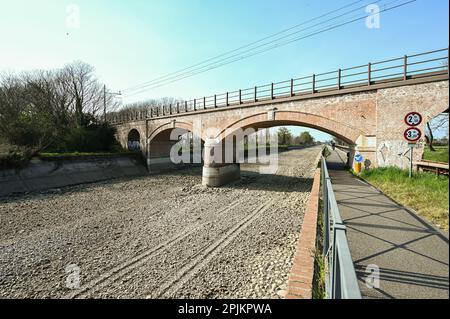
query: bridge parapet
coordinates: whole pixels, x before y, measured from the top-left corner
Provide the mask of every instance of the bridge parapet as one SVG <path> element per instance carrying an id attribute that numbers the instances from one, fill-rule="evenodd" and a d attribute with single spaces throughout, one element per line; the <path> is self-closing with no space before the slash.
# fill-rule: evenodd
<path id="1" fill-rule="evenodd" d="M 213 105 L 209 104 L 211 99 L 204 98 L 199 102 L 193 99 L 191 111 L 187 102 L 165 109 L 164 113 L 150 112 L 136 112 L 132 115 L 122 115 L 121 120 L 114 122 L 118 129 L 118 139 L 126 148 L 129 132 L 134 129 L 140 133 L 141 149 L 149 161 L 164 166 L 169 159 L 169 150 L 175 143 L 169 139 L 170 132 L 175 129 L 182 129 L 193 133 L 204 141 L 211 139 L 223 139 L 226 130 L 243 129 L 262 129 L 278 126 L 302 126 L 320 130 L 335 136 L 349 144 L 350 160 L 357 151 L 371 164 L 367 167 L 388 166 L 408 167 L 408 159 L 403 155 L 408 146 L 403 137 L 405 126 L 403 119 L 406 114 L 413 111 L 421 113 L 425 121 L 419 127 L 423 132 L 427 121 L 449 108 L 448 75 L 448 66 L 437 62 L 448 61 L 448 57 L 421 58 L 442 53 L 448 49 L 434 51 L 419 55 L 403 57 L 399 65 L 392 64 L 401 60 L 395 59 L 371 64 L 358 82 L 350 84 L 344 81 L 346 69 L 338 72 L 338 87 L 322 87 L 318 85 L 321 74 L 314 77 L 314 91 L 302 92 L 295 89 L 295 80 L 271 84 L 265 88 L 269 90 L 269 96 L 263 97 L 264 91 L 253 87 L 254 98 L 246 98 L 245 90 L 238 91 L 238 102 L 234 101 L 233 94 L 225 94 L 226 104 L 221 104 L 219 96 L 212 97 Z M 238 167 L 221 167 L 205 162 L 205 175 L 216 175 L 225 181 L 230 175 L 233 180 L 239 172 Z M 377 70 L 388 71 L 399 67 L 403 72 L 392 77 L 391 72 L 384 74 L 385 79 L 373 76 Z M 416 147 L 414 160 L 419 160 L 423 152 L 424 141 L 420 140 Z M 284 82 L 288 94 L 271 94 Z M 380 68 L 383 63 L 391 64 Z M 367 76 L 371 80 L 363 79 Z M 213 133 L 206 133 L 212 129 Z"/>
<path id="2" fill-rule="evenodd" d="M 108 114 L 108 120 L 113 124 L 121 124 L 127 122 L 165 117 L 174 117 L 186 113 L 198 112 L 233 106 L 245 106 L 263 104 L 277 100 L 283 102 L 287 100 L 294 100 L 340 94 L 346 94 L 382 88 L 448 79 L 449 71 L 448 65 L 449 59 L 449 48 L 431 51 L 384 60 L 337 70 L 268 84 L 194 99 L 187 101 L 178 102 L 174 105 L 165 105 L 160 108 L 150 108 L 146 110 L 132 111 L 121 114 Z"/>

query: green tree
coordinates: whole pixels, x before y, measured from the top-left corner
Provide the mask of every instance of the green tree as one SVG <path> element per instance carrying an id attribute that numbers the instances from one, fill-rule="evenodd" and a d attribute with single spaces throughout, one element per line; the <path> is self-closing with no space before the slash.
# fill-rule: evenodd
<path id="1" fill-rule="evenodd" d="M 290 145 L 292 144 L 293 136 L 291 132 L 285 127 L 280 127 L 277 132 L 278 136 L 278 143 L 281 145 Z"/>
<path id="2" fill-rule="evenodd" d="M 310 145 L 314 144 L 314 139 L 312 135 L 307 131 L 305 131 L 300 134 L 296 140 L 298 141 L 298 144 L 303 145 Z"/>

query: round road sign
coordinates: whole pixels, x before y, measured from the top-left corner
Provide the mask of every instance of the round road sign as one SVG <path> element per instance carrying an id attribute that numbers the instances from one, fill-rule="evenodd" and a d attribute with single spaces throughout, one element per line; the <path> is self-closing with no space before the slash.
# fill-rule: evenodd
<path id="1" fill-rule="evenodd" d="M 407 125 L 412 127 L 420 125 L 422 122 L 422 116 L 420 113 L 416 112 L 411 112 L 407 114 L 404 120 Z"/>
<path id="2" fill-rule="evenodd" d="M 361 154 L 357 154 L 355 157 L 355 161 L 358 163 L 362 163 L 363 161 L 363 156 Z"/>
<path id="3" fill-rule="evenodd" d="M 414 127 L 410 127 L 412 128 L 408 128 L 404 133 L 404 136 L 407 141 L 410 142 L 415 142 L 419 140 L 422 136 L 422 131 L 421 133 L 420 129 Z"/>

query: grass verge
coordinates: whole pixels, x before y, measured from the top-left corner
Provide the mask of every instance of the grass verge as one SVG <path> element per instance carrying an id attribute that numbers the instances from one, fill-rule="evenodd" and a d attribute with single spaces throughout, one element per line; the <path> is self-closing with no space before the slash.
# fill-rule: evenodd
<path id="1" fill-rule="evenodd" d="M 434 161 L 436 162 L 449 163 L 449 147 L 447 146 L 435 146 L 435 152 L 431 151 L 428 147 L 425 148 L 423 158 L 425 160 Z"/>
<path id="2" fill-rule="evenodd" d="M 316 244 L 314 264 L 314 272 L 312 292 L 312 299 L 326 299 L 325 282 L 325 258 L 322 253 L 323 251 L 324 226 L 323 213 L 322 214 L 323 208 L 322 200 L 320 198 L 319 203 L 318 221 L 317 227 Z"/>
<path id="3" fill-rule="evenodd" d="M 413 177 L 409 179 L 407 171 L 392 167 L 386 167 L 363 171 L 360 177 L 364 179 L 381 190 L 396 201 L 403 205 L 410 207 L 416 211 L 426 219 L 444 230 L 448 230 L 449 208 L 449 181 L 448 177 L 442 176 L 437 176 L 431 173 L 414 173 Z"/>

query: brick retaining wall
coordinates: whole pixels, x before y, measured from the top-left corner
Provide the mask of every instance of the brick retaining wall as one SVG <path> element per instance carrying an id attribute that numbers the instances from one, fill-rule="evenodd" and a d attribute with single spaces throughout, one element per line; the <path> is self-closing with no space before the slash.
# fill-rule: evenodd
<path id="1" fill-rule="evenodd" d="M 289 278 L 286 299 L 312 299 L 312 291 L 314 272 L 314 265 L 315 259 L 314 257 L 316 245 L 317 223 L 319 206 L 320 186 L 320 169 L 317 169 L 315 173 L 310 198 L 306 209 L 298 241 L 293 266 Z"/>

